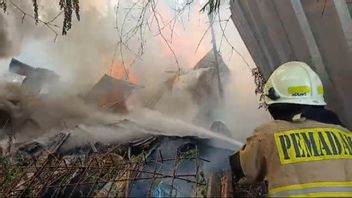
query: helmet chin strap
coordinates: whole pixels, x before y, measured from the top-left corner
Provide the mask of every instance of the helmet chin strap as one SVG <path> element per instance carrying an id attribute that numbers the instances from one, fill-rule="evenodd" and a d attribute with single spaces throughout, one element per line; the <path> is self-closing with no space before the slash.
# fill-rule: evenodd
<path id="1" fill-rule="evenodd" d="M 276 92 L 274 88 L 272 86 L 269 90 L 267 95 L 266 96 L 272 100 L 274 100 L 274 101 L 279 99 L 280 97 Z"/>

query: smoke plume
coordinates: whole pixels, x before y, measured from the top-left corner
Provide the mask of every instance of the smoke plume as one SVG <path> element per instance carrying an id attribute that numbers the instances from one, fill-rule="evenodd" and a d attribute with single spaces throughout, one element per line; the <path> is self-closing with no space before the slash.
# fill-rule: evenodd
<path id="1" fill-rule="evenodd" d="M 133 110 L 128 118 L 145 126 L 168 132 L 172 135 L 195 135 L 210 134 L 208 130 L 191 125 L 200 108 L 187 91 L 177 91 L 172 93 L 163 83 L 178 71 L 175 59 L 168 46 L 155 28 L 155 19 L 152 27 L 152 32 L 145 31 L 142 42 L 135 38 L 131 39 L 127 50 L 125 45 L 122 52 L 120 47 L 118 31 L 125 27 L 120 26 L 128 9 L 129 1 L 125 1 L 116 21 L 115 15 L 116 1 L 106 1 L 86 0 L 81 2 L 81 22 L 73 21 L 73 26 L 66 37 L 58 36 L 54 43 L 55 34 L 42 24 L 35 25 L 33 20 L 29 16 L 25 17 L 22 24 L 22 13 L 9 5 L 8 14 L 0 13 L 0 59 L 8 59 L 14 56 L 35 67 L 43 67 L 54 70 L 61 75 L 63 81 L 67 81 L 59 90 L 52 90 L 49 95 L 42 99 L 44 103 L 40 108 L 30 105 L 26 110 L 43 129 L 40 133 L 62 129 L 67 125 L 72 128 L 81 124 L 83 127 L 75 129 L 78 135 L 73 135 L 75 141 L 82 140 L 91 141 L 90 137 L 103 141 L 128 138 L 136 131 L 127 129 L 112 129 L 103 125 L 123 119 L 124 117 L 104 113 L 85 103 L 75 95 L 85 91 L 95 84 L 104 73 L 109 73 L 110 66 L 120 66 L 124 63 L 127 68 L 137 76 L 140 88 L 137 92 L 143 91 L 143 98 L 154 98 L 161 95 L 162 99 L 158 105 L 159 109 L 163 114 L 148 111 L 137 105 L 135 101 L 130 104 Z M 254 87 L 249 70 L 239 55 L 230 53 L 230 48 L 221 51 L 225 61 L 229 66 L 233 75 L 232 80 L 225 89 L 225 99 L 222 105 L 216 111 L 217 118 L 225 123 L 232 132 L 232 138 L 243 141 L 249 135 L 255 127 L 269 119 L 266 113 L 257 110 L 257 98 L 254 94 Z M 169 33 L 170 27 L 164 27 L 164 33 L 169 41 L 173 34 L 172 47 L 178 59 L 179 65 L 185 71 L 190 70 L 199 59 L 211 49 L 210 34 L 205 36 L 196 53 L 197 44 L 208 27 L 207 16 L 199 13 L 199 7 L 195 6 L 190 9 L 190 14 L 183 17 L 186 23 L 181 22 L 176 24 L 174 34 Z M 230 20 L 226 34 L 248 61 L 251 59 L 248 52 L 232 22 Z M 41 20 L 49 20 L 57 15 L 58 9 L 55 3 L 51 6 L 47 1 L 42 1 L 39 12 Z M 159 6 L 162 15 L 166 17 L 164 21 L 175 16 L 172 9 L 166 8 L 171 1 L 167 1 Z M 32 13 L 32 6 L 21 1 L 12 0 L 23 7 L 27 13 Z M 135 56 L 141 43 L 145 54 L 141 57 Z M 126 19 L 126 30 L 137 20 Z M 62 22 L 62 15 L 54 22 L 60 26 Z M 215 27 L 218 33 L 217 37 L 220 42 L 222 32 Z M 229 10 L 224 10 L 224 18 L 230 15 Z M 9 67 L 5 60 L 4 64 L 0 64 L 3 69 Z M 34 138 L 38 134 L 29 134 L 29 139 Z M 255 66 L 253 62 L 249 61 L 251 68 Z M 23 101 L 24 105 L 30 101 Z"/>

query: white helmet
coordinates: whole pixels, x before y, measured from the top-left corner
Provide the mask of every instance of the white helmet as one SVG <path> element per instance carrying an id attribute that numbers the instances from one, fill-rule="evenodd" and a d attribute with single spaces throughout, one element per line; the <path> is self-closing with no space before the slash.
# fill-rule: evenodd
<path id="1" fill-rule="evenodd" d="M 265 94 L 264 102 L 268 105 L 279 103 L 304 104 L 305 105 L 326 105 L 323 97 L 324 91 L 322 83 L 319 77 L 306 63 L 302 62 L 287 62 L 276 69 L 269 78 L 264 88 L 264 96 Z"/>

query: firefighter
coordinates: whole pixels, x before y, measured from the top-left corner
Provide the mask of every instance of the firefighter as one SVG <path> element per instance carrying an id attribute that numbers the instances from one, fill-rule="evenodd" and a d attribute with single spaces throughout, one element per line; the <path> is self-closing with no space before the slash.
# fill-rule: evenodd
<path id="1" fill-rule="evenodd" d="M 326 104 L 323 96 L 324 90 L 320 78 L 308 65 L 302 62 L 288 62 L 277 68 L 270 77 L 264 87 L 265 101 L 274 121 L 255 129 L 254 135 L 248 138 L 246 144 L 241 150 L 230 157 L 230 161 L 234 178 L 237 182 L 240 178 L 250 183 L 267 181 L 268 185 L 269 197 L 286 197 L 290 196 L 307 197 L 352 197 L 352 133 L 342 126 L 337 116 L 332 112 L 324 108 Z"/>

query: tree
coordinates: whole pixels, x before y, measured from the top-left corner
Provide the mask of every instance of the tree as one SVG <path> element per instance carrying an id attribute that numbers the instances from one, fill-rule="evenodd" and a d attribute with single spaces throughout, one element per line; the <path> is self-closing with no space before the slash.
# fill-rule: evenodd
<path id="1" fill-rule="evenodd" d="M 79 0 L 59 0 L 58 4 L 60 9 L 60 16 L 63 12 L 64 18 L 62 28 L 62 35 L 66 35 L 69 30 L 71 29 L 72 25 L 72 18 L 73 12 L 74 12 L 78 21 L 80 20 L 80 15 L 79 10 L 80 12 Z M 10 4 L 21 11 L 23 13 L 24 17 L 28 16 L 32 17 L 35 21 L 36 24 L 41 23 L 42 23 L 47 26 L 48 22 L 40 21 L 39 16 L 38 0 L 32 0 L 33 8 L 33 15 L 31 15 L 23 11 L 23 9 L 11 0 L 0 0 L 0 9 L 1 9 L 5 12 L 7 11 L 8 5 L 9 4 Z M 208 1 L 201 10 L 205 11 L 208 6 L 209 8 L 209 14 L 216 11 L 219 8 L 220 4 L 220 0 L 208 0 Z M 155 5 L 157 4 L 155 0 L 143 0 L 141 1 L 136 1 L 139 2 L 145 2 L 145 9 L 149 6 L 153 6 L 155 9 Z M 188 6 L 194 2 L 194 0 L 188 1 L 188 0 L 184 7 Z"/>
<path id="2" fill-rule="evenodd" d="M 21 7 L 21 6 L 16 3 L 12 0 L 0 0 L 0 9 L 1 9 L 5 12 L 7 12 L 8 6 L 10 5 L 21 12 L 23 15 L 23 19 L 27 16 L 31 18 L 35 21 L 36 24 L 41 23 L 43 24 L 55 33 L 56 37 L 58 34 L 55 29 L 59 26 L 53 24 L 53 23 L 62 13 L 64 16 L 62 28 L 62 35 L 66 35 L 69 30 L 71 29 L 72 25 L 73 13 L 75 13 L 77 20 L 80 20 L 80 11 L 79 0 L 59 0 L 58 5 L 60 9 L 60 11 L 57 16 L 50 20 L 46 21 L 39 19 L 39 11 L 38 0 L 32 0 L 33 12 L 33 14 L 25 12 Z"/>
<path id="3" fill-rule="evenodd" d="M 146 31 L 150 31 L 152 23 L 156 24 L 157 30 L 157 36 L 160 36 L 167 46 L 174 57 L 179 73 L 181 69 L 175 53 L 171 46 L 172 39 L 176 22 L 196 0 L 173 0 L 176 2 L 182 2 L 181 5 L 176 8 L 174 16 L 171 20 L 165 21 L 157 6 L 159 2 L 156 0 L 134 0 L 127 12 L 120 12 L 120 3 L 124 0 L 116 0 L 116 22 L 115 27 L 118 34 L 118 39 L 114 53 L 114 57 L 119 51 L 121 63 L 125 68 L 124 51 L 128 50 L 130 54 L 135 54 L 135 60 L 130 63 L 133 64 L 136 59 L 140 58 L 144 52 L 144 35 Z M 59 35 L 57 29 L 61 28 L 61 34 L 66 35 L 71 28 L 74 17 L 79 21 L 80 19 L 80 0 L 58 0 L 59 13 L 51 19 L 44 21 L 39 18 L 39 13 L 38 0 L 31 0 L 33 9 L 33 13 L 28 13 L 12 0 L 0 0 L 0 8 L 6 13 L 9 5 L 23 13 L 23 20 L 25 16 L 31 18 L 35 21 L 35 24 L 41 23 L 51 30 L 55 35 L 55 39 Z M 231 18 L 223 19 L 220 10 L 220 5 L 227 1 L 221 0 L 207 0 L 206 2 L 199 11 L 213 16 L 217 20 L 212 20 L 211 23 L 217 22 L 219 25 L 222 32 L 222 36 L 220 41 L 219 52 L 224 42 L 228 44 L 233 52 L 237 53 L 243 60 L 250 70 L 252 69 L 245 59 L 230 42 L 225 35 L 225 31 L 229 22 L 231 21 Z M 254 69 L 252 72 L 257 86 L 256 93 L 262 95 L 264 82 L 258 70 Z M 136 52 L 132 52 L 129 46 L 129 41 L 138 39 L 140 43 L 139 48 Z M 209 28 L 204 33 L 200 39 L 196 51 L 197 51 L 206 34 L 207 34 L 212 24 L 209 24 Z M 53 23 L 63 14 L 63 21 L 61 27 Z M 133 18 L 135 22 L 132 26 L 126 28 L 126 22 L 132 18 Z M 171 31 L 171 35 L 166 36 L 162 31 L 167 28 Z M 118 25 L 117 18 L 123 18 L 122 23 Z M 171 39 L 166 38 L 171 36 Z"/>
<path id="4" fill-rule="evenodd" d="M 114 52 L 114 57 L 118 52 L 122 63 L 125 67 L 124 52 L 127 50 L 129 54 L 134 54 L 136 58 L 129 63 L 132 64 L 144 54 L 145 34 L 146 31 L 151 31 L 151 29 L 156 29 L 157 33 L 155 36 L 160 36 L 168 47 L 173 56 L 179 72 L 180 72 L 180 68 L 176 54 L 172 48 L 172 41 L 175 25 L 180 19 L 183 14 L 194 4 L 199 1 L 193 0 L 173 0 L 176 2 L 181 2 L 179 6 L 174 8 L 174 16 L 170 19 L 168 21 L 164 19 L 158 7 L 159 1 L 157 0 L 139 0 L 129 1 L 125 0 L 125 2 L 131 2 L 127 12 L 125 11 L 126 7 L 120 8 L 120 5 L 123 0 L 116 0 L 116 22 L 115 26 L 118 36 L 118 40 L 116 44 L 116 48 Z M 80 19 L 80 0 L 58 0 L 59 12 L 53 18 L 45 20 L 39 18 L 39 13 L 38 0 L 29 0 L 19 3 L 14 0 L 0 0 L 0 7 L 4 12 L 8 12 L 9 5 L 23 14 L 22 21 L 26 16 L 34 20 L 36 25 L 39 23 L 44 25 L 55 34 L 55 41 L 59 33 L 61 27 L 61 34 L 66 35 L 71 28 L 74 17 L 79 21 Z M 209 31 L 213 23 L 218 23 L 222 32 L 222 37 L 220 41 L 219 52 L 222 47 L 223 43 L 227 43 L 234 52 L 240 55 L 249 68 L 249 64 L 229 41 L 225 35 L 225 31 L 229 22 L 231 21 L 231 18 L 223 19 L 220 10 L 220 5 L 229 1 L 219 0 L 208 0 L 203 5 L 199 11 L 213 16 L 214 20 L 211 21 L 208 28 L 200 39 L 197 46 L 196 51 Z M 140 42 L 139 47 L 136 52 L 130 49 L 130 40 L 137 40 Z M 26 3 L 32 3 L 33 13 L 26 12 L 22 5 Z M 57 25 L 54 23 L 62 14 L 63 16 L 62 26 Z M 118 18 L 123 20 L 119 25 Z M 172 35 L 166 35 L 165 30 Z M 152 24 L 155 27 L 151 28 Z"/>

